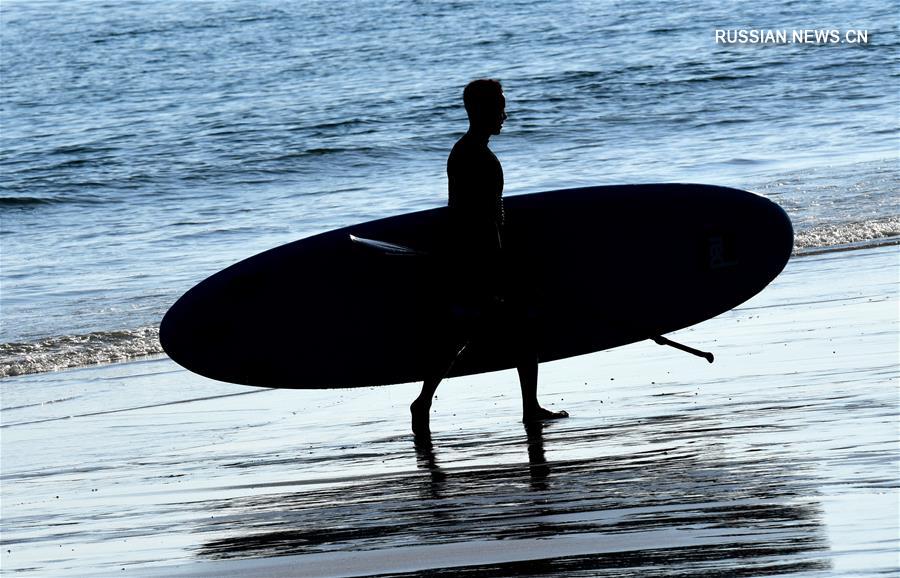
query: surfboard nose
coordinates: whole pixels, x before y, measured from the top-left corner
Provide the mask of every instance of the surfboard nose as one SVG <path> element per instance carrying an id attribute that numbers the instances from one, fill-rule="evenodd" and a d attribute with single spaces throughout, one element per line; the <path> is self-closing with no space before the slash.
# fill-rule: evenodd
<path id="1" fill-rule="evenodd" d="M 205 376 L 215 378 L 210 371 L 210 367 L 214 367 L 214 363 L 202 356 L 197 355 L 198 345 L 204 345 L 203 352 L 211 349 L 225 337 L 216 331 L 215 319 L 208 314 L 208 307 L 193 297 L 194 289 L 185 294 L 173 304 L 164 316 L 160 324 L 159 335 L 160 344 L 167 355 L 174 361 L 187 369 Z"/>
<path id="2" fill-rule="evenodd" d="M 788 214 L 781 206 L 770 199 L 763 197 L 765 218 L 760 220 L 765 222 L 765 230 L 762 237 L 767 239 L 772 256 L 772 261 L 778 269 L 773 272 L 772 278 L 778 275 L 786 265 L 793 251 L 794 241 L 794 231 L 792 222 Z"/>
<path id="3" fill-rule="evenodd" d="M 179 330 L 179 320 L 181 316 L 182 303 L 183 297 L 171 306 L 164 316 L 160 323 L 159 332 L 159 341 L 165 353 L 171 358 L 178 363 L 181 356 L 180 353 L 185 349 L 184 332 Z"/>

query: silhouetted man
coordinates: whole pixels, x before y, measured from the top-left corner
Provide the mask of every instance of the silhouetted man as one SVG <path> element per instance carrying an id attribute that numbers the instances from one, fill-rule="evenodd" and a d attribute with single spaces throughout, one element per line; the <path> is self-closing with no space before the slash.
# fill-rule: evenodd
<path id="1" fill-rule="evenodd" d="M 497 323 L 516 325 L 524 323 L 524 314 L 511 313 L 506 303 L 502 260 L 504 213 L 502 196 L 503 186 L 503 171 L 499 161 L 488 146 L 489 137 L 499 134 L 506 118 L 505 99 L 500 82 L 484 78 L 469 83 L 464 90 L 463 98 L 469 121 L 469 130 L 455 143 L 447 162 L 452 257 L 450 275 L 456 279 L 451 297 L 457 308 L 475 312 L 476 321 L 457 318 L 455 323 L 461 330 L 450 329 L 445 352 L 438 352 L 433 364 L 435 372 L 425 380 L 420 394 L 411 406 L 413 432 L 417 434 L 429 434 L 429 412 L 434 394 L 439 384 L 472 338 L 483 332 L 484 324 Z M 567 412 L 553 412 L 540 407 L 537 398 L 538 359 L 532 344 L 521 342 L 518 367 L 523 404 L 523 422 L 568 417 Z M 520 337 L 528 331 L 515 330 Z"/>

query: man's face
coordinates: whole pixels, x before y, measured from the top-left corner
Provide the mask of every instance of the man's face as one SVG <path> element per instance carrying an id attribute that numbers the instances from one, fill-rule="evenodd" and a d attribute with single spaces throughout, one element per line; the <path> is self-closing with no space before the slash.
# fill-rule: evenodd
<path id="1" fill-rule="evenodd" d="M 496 135 L 500 133 L 504 122 L 508 117 L 505 111 L 505 106 L 506 102 L 504 94 L 500 92 L 496 105 L 495 113 L 491 116 L 492 124 L 492 129 L 491 134 Z"/>

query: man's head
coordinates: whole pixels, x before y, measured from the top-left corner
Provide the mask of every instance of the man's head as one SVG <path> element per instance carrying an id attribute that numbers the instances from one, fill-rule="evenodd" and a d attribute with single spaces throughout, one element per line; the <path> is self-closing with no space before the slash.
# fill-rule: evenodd
<path id="1" fill-rule="evenodd" d="M 481 79 L 470 82 L 465 88 L 463 96 L 465 108 L 467 112 L 471 129 L 488 134 L 499 134 L 503 123 L 507 116 L 505 112 L 505 99 L 500 81 L 491 79 Z"/>

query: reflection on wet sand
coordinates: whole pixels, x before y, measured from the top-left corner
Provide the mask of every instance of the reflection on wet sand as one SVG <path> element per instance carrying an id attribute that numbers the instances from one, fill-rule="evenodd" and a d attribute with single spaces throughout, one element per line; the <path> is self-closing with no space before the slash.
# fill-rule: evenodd
<path id="1" fill-rule="evenodd" d="M 417 471 L 323 489 L 206 503 L 215 519 L 196 531 L 220 534 L 223 517 L 234 530 L 232 536 L 204 543 L 200 556 L 219 559 L 392 549 L 400 557 L 405 548 L 466 543 L 479 545 L 482 552 L 498 551 L 465 561 L 465 576 L 524 575 L 616 575 L 626 567 L 649 577 L 689 571 L 693 575 L 755 576 L 829 569 L 830 561 L 821 555 L 827 545 L 815 492 L 799 465 L 773 463 L 773 457 L 750 452 L 742 456 L 724 455 L 714 441 L 676 445 L 664 450 L 553 461 L 545 457 L 559 448 L 590 444 L 599 432 L 540 425 L 526 427 L 520 436 L 483 442 L 483 451 L 492 452 L 491 446 L 513 444 L 521 448 L 522 462 L 494 467 L 441 467 L 442 440 L 419 437 L 409 444 L 416 457 Z M 428 569 L 429 576 L 460 575 L 464 568 L 437 565 Z M 525 544 L 527 549 L 504 561 L 503 549 L 520 549 Z"/>
<path id="2" fill-rule="evenodd" d="M 542 397 L 571 411 L 573 417 L 525 430 L 519 422 L 518 387 L 512 374 L 474 376 L 446 384 L 433 419 L 433 439 L 415 440 L 408 435 L 408 403 L 418 385 L 342 391 L 237 390 L 184 373 L 165 358 L 6 380 L 2 394 L 3 455 L 0 461 L 2 572 L 26 576 L 245 576 L 496 575 L 653 576 L 867 575 L 898 575 L 898 390 L 896 249 L 882 248 L 796 259 L 774 285 L 746 307 L 685 332 L 685 341 L 717 350 L 712 366 L 648 343 L 542 366 Z"/>

